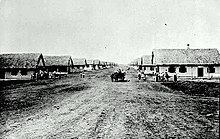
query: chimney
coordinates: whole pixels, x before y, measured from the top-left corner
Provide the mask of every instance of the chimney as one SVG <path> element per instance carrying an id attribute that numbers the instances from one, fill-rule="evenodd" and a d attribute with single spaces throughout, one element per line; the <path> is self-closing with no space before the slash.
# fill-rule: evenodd
<path id="1" fill-rule="evenodd" d="M 153 50 L 152 52 L 152 55 L 151 64 L 153 64 L 154 54 Z"/>
<path id="2" fill-rule="evenodd" d="M 143 65 L 143 57 L 141 57 L 141 63 L 139 64 Z"/>

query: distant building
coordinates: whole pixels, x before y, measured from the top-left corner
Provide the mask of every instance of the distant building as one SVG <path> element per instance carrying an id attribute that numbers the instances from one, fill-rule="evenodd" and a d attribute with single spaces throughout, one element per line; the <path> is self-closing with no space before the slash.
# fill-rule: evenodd
<path id="1" fill-rule="evenodd" d="M 143 57 L 142 56 L 142 60 L 141 69 L 146 70 L 150 72 L 153 71 L 154 73 L 157 72 L 163 72 L 168 71 L 169 75 L 171 75 L 171 76 L 176 72 L 179 77 L 201 78 L 213 78 L 220 75 L 220 55 L 217 49 L 190 49 L 189 47 L 186 49 L 154 49 L 151 56 Z"/>
<path id="2" fill-rule="evenodd" d="M 148 72 L 146 73 L 152 74 L 150 73 L 154 73 L 155 67 L 155 65 L 153 65 L 152 56 L 153 55 L 145 55 L 141 57 L 140 60 L 139 69 L 145 70 Z"/>
<path id="3" fill-rule="evenodd" d="M 40 72 L 38 71 L 45 68 L 45 64 L 44 59 L 42 54 L 38 53 L 22 53 L 20 54 L 0 54 L 0 78 L 3 79 L 31 79 L 33 74 L 36 72 Z"/>
<path id="4" fill-rule="evenodd" d="M 107 62 L 107 68 L 109 68 L 113 67 L 113 62 Z"/>
<path id="5" fill-rule="evenodd" d="M 97 59 L 93 61 L 93 65 L 94 63 L 93 68 L 96 70 L 100 69 L 100 60 Z"/>
<path id="6" fill-rule="evenodd" d="M 84 69 L 88 71 L 94 70 L 94 60 L 86 60 L 86 65 Z"/>
<path id="7" fill-rule="evenodd" d="M 133 60 L 127 65 L 134 67 L 136 69 L 141 69 L 141 58 L 137 58 Z"/>
<path id="8" fill-rule="evenodd" d="M 55 72 L 53 71 L 57 72 L 68 73 L 72 73 L 73 71 L 73 61 L 71 57 L 72 56 L 44 56 L 46 70 L 49 72 Z"/>
<path id="9" fill-rule="evenodd" d="M 73 61 L 73 66 L 76 71 L 82 71 L 86 69 L 87 63 L 86 59 L 84 58 L 74 58 Z"/>
<path id="10" fill-rule="evenodd" d="M 107 62 L 103 61 L 100 61 L 100 69 L 108 68 L 107 67 Z"/>

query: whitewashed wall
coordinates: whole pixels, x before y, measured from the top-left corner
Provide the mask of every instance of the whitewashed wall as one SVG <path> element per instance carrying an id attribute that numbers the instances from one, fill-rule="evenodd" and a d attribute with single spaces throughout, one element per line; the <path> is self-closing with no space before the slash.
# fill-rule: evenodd
<path id="1" fill-rule="evenodd" d="M 11 75 L 11 72 L 7 71 L 5 73 L 5 78 L 8 79 L 31 79 L 31 75 L 34 74 L 34 71 L 27 71 L 27 75 L 22 75 L 19 73 L 16 75 Z"/>
<path id="2" fill-rule="evenodd" d="M 187 72 L 183 73 L 179 72 L 179 68 L 181 67 L 177 66 L 176 68 L 176 72 L 179 77 L 190 77 L 194 78 L 198 77 L 198 68 L 203 68 L 203 77 L 206 78 L 217 77 L 215 78 L 219 77 L 220 79 L 220 66 L 214 66 L 215 70 L 215 73 L 209 73 L 207 72 L 208 66 L 186 66 Z M 168 71 L 169 66 L 159 66 L 159 72 L 165 72 L 166 70 Z M 174 75 L 174 73 L 170 73 L 168 72 L 169 75 L 172 76 Z M 150 67 L 147 67 L 147 71 L 150 71 Z M 154 72 L 156 72 L 156 69 L 154 69 Z"/>

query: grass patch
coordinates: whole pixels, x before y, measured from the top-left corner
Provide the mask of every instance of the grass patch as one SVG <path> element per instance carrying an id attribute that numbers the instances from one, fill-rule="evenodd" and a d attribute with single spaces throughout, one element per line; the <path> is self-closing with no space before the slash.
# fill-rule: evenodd
<path id="1" fill-rule="evenodd" d="M 13 110 L 23 109 L 35 106 L 36 105 L 41 105 L 45 103 L 51 102 L 57 97 L 63 97 L 68 94 L 70 94 L 76 91 L 79 91 L 90 88 L 89 87 L 89 85 L 82 83 L 83 84 L 78 84 L 72 85 L 68 84 L 54 85 L 50 86 L 49 84 L 46 88 L 44 88 L 33 90 L 25 90 L 27 89 L 21 90 L 16 90 L 11 93 L 6 90 L 7 91 L 1 91 L 0 94 L 0 112 L 4 111 Z"/>
<path id="2" fill-rule="evenodd" d="M 220 89 L 220 83 L 215 83 L 201 82 L 185 81 L 181 82 L 177 82 L 161 83 L 164 85 L 172 89 L 173 90 L 181 91 L 185 93 L 185 94 L 194 95 L 204 96 L 211 97 L 219 97 Z"/>

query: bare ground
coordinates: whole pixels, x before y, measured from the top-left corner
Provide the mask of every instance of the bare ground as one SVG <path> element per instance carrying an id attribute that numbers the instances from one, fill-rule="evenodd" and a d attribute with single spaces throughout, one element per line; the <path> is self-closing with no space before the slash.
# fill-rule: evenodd
<path id="1" fill-rule="evenodd" d="M 190 96 L 177 91 L 173 91 L 159 83 L 137 81 L 134 69 L 129 70 L 127 76 L 130 82 L 111 82 L 109 76 L 114 69 L 106 69 L 104 70 L 86 73 L 86 79 L 80 79 L 78 75 L 71 75 L 60 80 L 49 80 L 29 83 L 25 83 L 21 85 L 15 85 L 2 88 L 0 92 L 2 99 L 0 110 L 1 110 L 1 125 L 0 137 L 3 138 L 56 138 L 136 138 L 219 138 L 219 99 L 212 97 Z"/>

